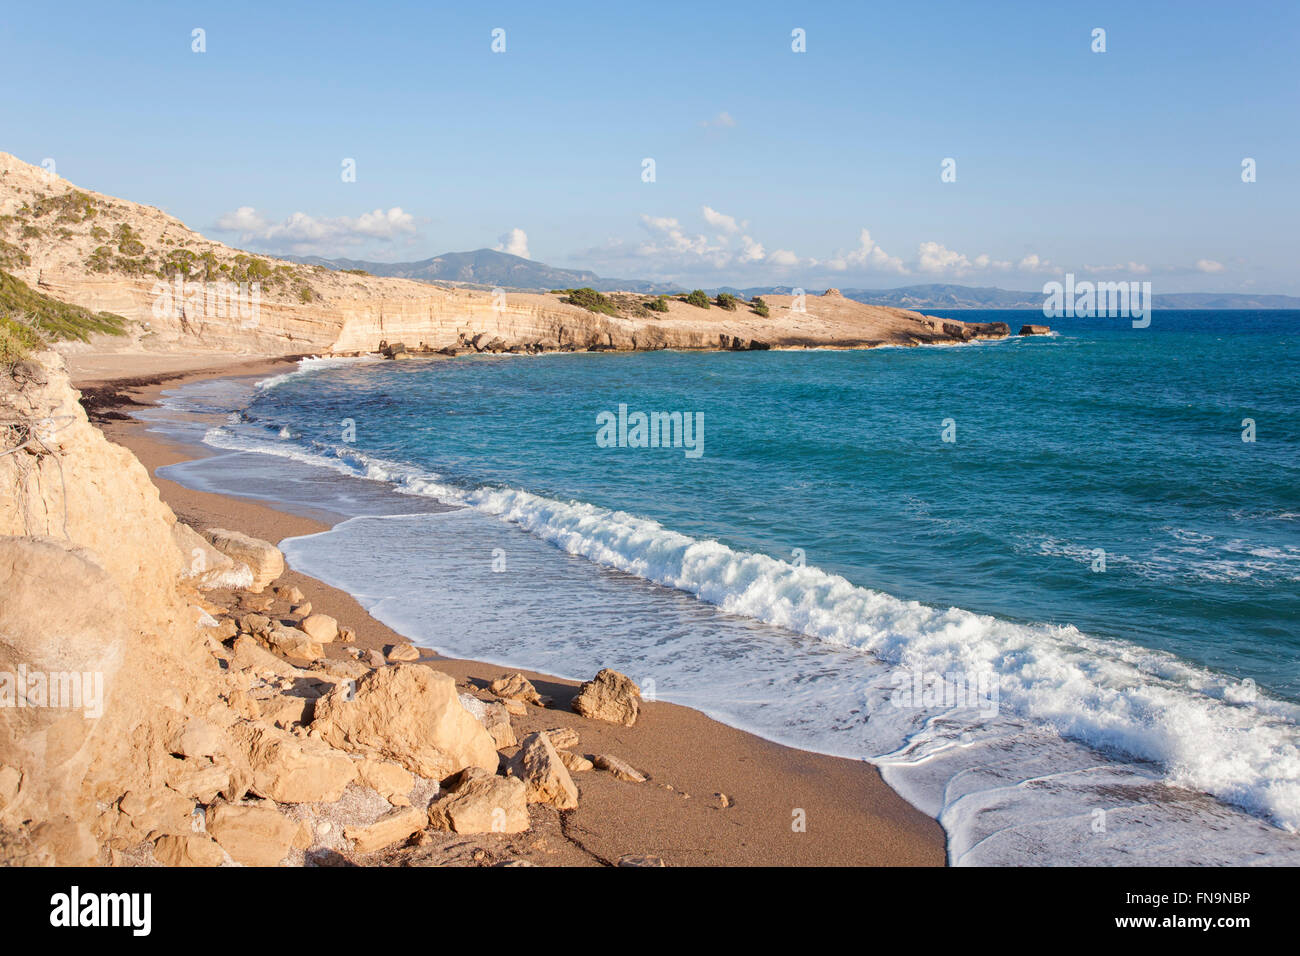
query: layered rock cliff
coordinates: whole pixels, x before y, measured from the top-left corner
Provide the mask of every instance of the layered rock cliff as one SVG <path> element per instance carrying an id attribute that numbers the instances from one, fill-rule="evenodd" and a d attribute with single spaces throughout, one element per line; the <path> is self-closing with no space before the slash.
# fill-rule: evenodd
<path id="1" fill-rule="evenodd" d="M 0 267 L 57 299 L 131 319 L 132 335 L 120 348 L 225 350 L 267 355 L 372 351 L 383 341 L 432 350 L 461 346 L 481 334 L 502 348 L 716 349 L 720 348 L 849 347 L 935 343 L 1006 334 L 1007 330 L 936 319 L 906 310 L 863 305 L 835 294 L 814 297 L 768 296 L 769 317 L 761 316 L 742 302 L 733 312 L 716 306 L 707 310 L 670 298 L 666 313 L 647 310 L 645 296 L 614 295 L 617 314 L 605 314 L 561 301 L 560 294 L 494 292 L 449 288 L 408 280 L 336 272 L 247 253 L 207 239 L 160 210 L 86 190 L 0 152 Z M 243 296 L 223 292 L 225 283 L 243 284 Z"/>

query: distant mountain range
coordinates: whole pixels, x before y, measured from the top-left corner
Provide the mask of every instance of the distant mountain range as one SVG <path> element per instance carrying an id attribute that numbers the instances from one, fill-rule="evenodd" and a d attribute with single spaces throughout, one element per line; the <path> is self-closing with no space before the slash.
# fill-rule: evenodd
<path id="1" fill-rule="evenodd" d="M 414 262 L 388 263 L 346 259 L 328 259 L 312 256 L 283 256 L 290 261 L 338 270 L 362 270 L 376 276 L 407 278 L 427 282 L 526 291 L 590 287 L 602 291 L 624 291 L 646 293 L 665 291 L 663 284 L 641 280 L 601 278 L 591 271 L 562 269 L 496 250 L 481 249 L 469 252 L 449 253 Z M 680 291 L 673 285 L 671 291 Z"/>
<path id="2" fill-rule="evenodd" d="M 438 284 L 529 291 L 590 287 L 600 291 L 625 291 L 646 294 L 674 294 L 691 291 L 680 285 L 647 280 L 603 278 L 590 271 L 559 268 L 496 250 L 481 249 L 469 252 L 449 253 L 414 262 L 394 263 L 314 257 L 284 256 L 290 261 L 337 270 L 361 270 L 377 276 L 406 278 Z M 994 287 L 972 287 L 954 284 L 927 284 L 888 289 L 840 289 L 844 296 L 863 303 L 914 310 L 955 309 L 1041 310 L 1044 298 L 1042 292 L 1005 290 Z M 1230 310 L 1261 309 L 1300 309 L 1300 297 L 1269 294 L 1196 293 L 1155 294 L 1154 307 L 1162 309 L 1207 309 Z M 724 286 L 704 291 L 711 293 L 728 292 L 748 298 L 770 294 L 790 294 L 791 286 L 769 286 L 742 288 Z M 808 294 L 820 294 L 824 289 L 807 289 Z"/>

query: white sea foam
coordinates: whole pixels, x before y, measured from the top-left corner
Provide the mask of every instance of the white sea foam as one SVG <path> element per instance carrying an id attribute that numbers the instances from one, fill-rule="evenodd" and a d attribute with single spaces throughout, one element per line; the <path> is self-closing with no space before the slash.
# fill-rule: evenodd
<path id="1" fill-rule="evenodd" d="M 383 360 L 373 356 L 358 356 L 354 357 L 311 357 L 300 359 L 295 369 L 260 380 L 254 386 L 259 390 L 271 389 L 293 378 L 331 368 L 360 364 L 369 364 Z"/>
<path id="2" fill-rule="evenodd" d="M 347 449 L 304 449 L 222 427 L 209 431 L 208 443 L 225 448 L 265 452 L 396 485 L 399 490 L 466 506 L 509 523 L 571 554 L 687 593 L 727 611 L 793 631 L 896 667 L 932 674 L 996 674 L 1002 714 L 1105 751 L 1158 764 L 1167 783 L 1200 790 L 1261 815 L 1292 831 L 1300 826 L 1300 709 L 1164 653 L 1121 641 L 1095 639 L 1070 626 L 1020 624 L 956 608 L 936 608 L 858 586 L 814 566 L 798 567 L 762 554 L 738 552 L 714 540 L 691 538 L 646 518 L 577 501 L 559 501 L 514 488 L 461 489 L 413 466 L 381 460 Z M 929 746 L 950 747 L 949 736 L 926 729 L 912 736 L 910 761 Z"/>

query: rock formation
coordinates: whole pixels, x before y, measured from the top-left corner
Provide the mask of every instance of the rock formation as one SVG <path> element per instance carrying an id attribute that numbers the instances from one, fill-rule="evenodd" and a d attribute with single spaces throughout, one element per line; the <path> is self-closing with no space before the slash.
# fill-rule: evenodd
<path id="1" fill-rule="evenodd" d="M 593 680 L 583 683 L 572 703 L 573 709 L 583 716 L 630 726 L 634 725 L 640 712 L 641 695 L 638 686 L 626 676 L 607 668 L 600 671 Z"/>
<path id="2" fill-rule="evenodd" d="M 665 314 L 645 310 L 646 295 L 614 294 L 617 315 L 594 312 L 547 293 L 507 292 L 503 301 L 490 290 L 459 289 L 402 279 L 353 274 L 246 253 L 203 237 L 160 210 L 76 187 L 8 154 L 0 153 L 0 266 L 55 299 L 126 317 L 132 325 L 129 340 L 110 347 L 140 349 L 211 349 L 271 355 L 375 352 L 382 346 L 389 357 L 472 351 L 519 352 L 559 350 L 736 349 L 902 345 L 959 340 L 993 331 L 964 333 L 964 322 L 933 319 L 909 310 L 863 305 L 829 290 L 824 296 L 763 296 L 770 314 L 766 318 L 749 309 L 702 309 L 670 296 Z M 257 297 L 232 303 L 222 287 L 204 284 L 227 280 L 259 283 Z"/>

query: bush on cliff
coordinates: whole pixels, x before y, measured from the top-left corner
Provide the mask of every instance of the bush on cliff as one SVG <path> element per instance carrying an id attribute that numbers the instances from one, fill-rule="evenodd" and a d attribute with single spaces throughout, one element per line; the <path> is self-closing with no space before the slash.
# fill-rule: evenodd
<path id="1" fill-rule="evenodd" d="M 731 311 L 735 311 L 737 307 L 737 299 L 734 295 L 720 292 L 716 298 L 716 304 L 722 308 Z"/>
<path id="2" fill-rule="evenodd" d="M 710 307 L 709 297 L 701 290 L 697 289 L 686 296 L 683 301 L 700 308 L 707 309 Z"/>
<path id="3" fill-rule="evenodd" d="M 665 313 L 669 311 L 666 296 L 660 295 L 655 298 L 645 303 L 645 308 L 651 311 Z"/>
<path id="4" fill-rule="evenodd" d="M 18 266 L 25 266 L 30 264 L 30 257 L 21 247 L 0 239 L 0 269 L 11 268 Z"/>
<path id="5" fill-rule="evenodd" d="M 585 287 L 570 290 L 568 295 L 560 300 L 563 302 L 579 306 L 593 312 L 614 315 L 618 315 L 618 309 L 610 299 L 601 293 L 589 287 Z"/>
<path id="6" fill-rule="evenodd" d="M 125 223 L 119 224 L 115 233 L 119 254 L 128 257 L 140 256 L 146 251 L 144 245 L 140 240 L 139 234 L 129 225 Z"/>
<path id="7" fill-rule="evenodd" d="M 750 303 L 752 312 L 762 317 L 769 317 L 770 311 L 768 306 L 762 298 L 755 296 Z"/>
<path id="8" fill-rule="evenodd" d="M 0 361 L 10 364 L 49 341 L 68 339 L 87 341 L 92 333 L 125 335 L 127 322 L 125 318 L 107 312 L 94 313 L 81 307 L 62 302 L 33 290 L 14 276 L 0 271 Z"/>

